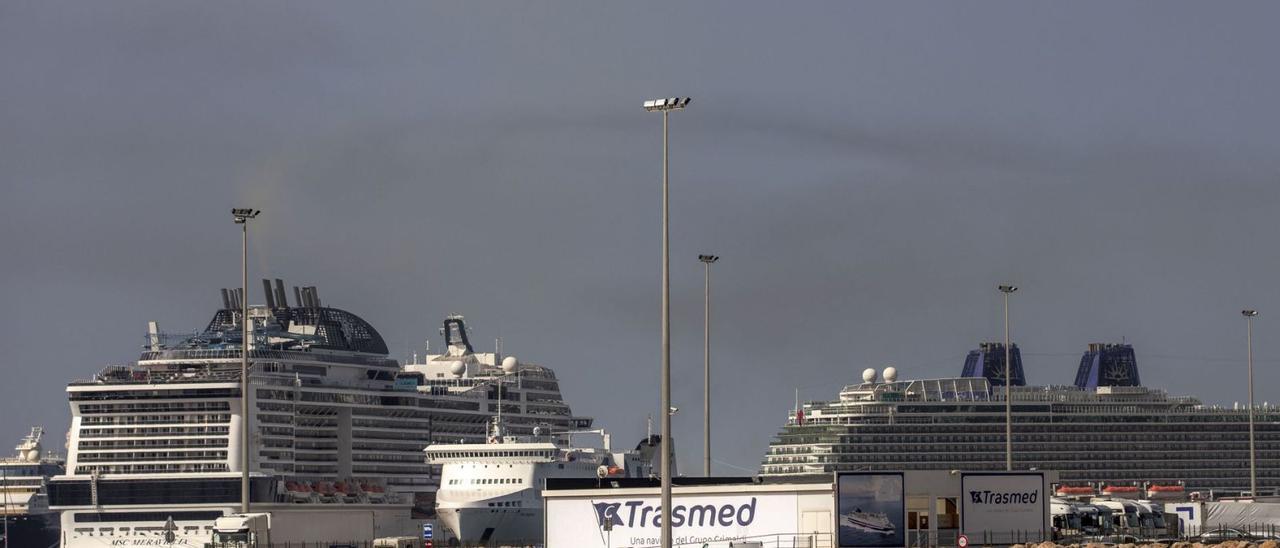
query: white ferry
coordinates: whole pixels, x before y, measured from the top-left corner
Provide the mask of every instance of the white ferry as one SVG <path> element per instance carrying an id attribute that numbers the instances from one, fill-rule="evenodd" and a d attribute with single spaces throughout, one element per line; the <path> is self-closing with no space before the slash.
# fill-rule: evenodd
<path id="1" fill-rule="evenodd" d="M 63 461 L 56 454 L 43 452 L 41 443 L 43 428 L 33 427 L 30 433 L 21 440 L 15 448 L 16 457 L 0 459 L 0 514 L 3 518 L 3 527 L 0 531 L 1 546 L 42 548 L 57 545 L 59 538 L 59 521 L 56 513 L 49 508 L 45 484 L 48 478 L 63 473 Z"/>
<path id="2" fill-rule="evenodd" d="M 263 280 L 265 304 L 252 305 L 242 319 L 240 290 L 222 290 L 222 305 L 204 329 L 182 335 L 167 335 L 152 321 L 140 359 L 134 364 L 107 367 L 89 379 L 72 382 L 67 389 L 72 413 L 66 473 L 49 482 L 50 504 L 60 512 L 64 547 L 147 546 L 163 541 L 174 546 L 204 547 L 217 517 L 240 512 L 242 470 L 250 470 L 250 513 L 271 513 L 272 542 L 343 542 L 418 533 L 421 521 L 433 518 L 438 476 L 421 454 L 433 442 L 454 441 L 483 442 L 489 417 L 500 407 L 512 430 L 529 433 L 536 427 L 557 431 L 588 428 L 592 419 L 573 416 L 561 398 L 553 371 L 494 353 L 474 352 L 461 316 L 445 320 L 445 352 L 403 366 L 390 357 L 382 337 L 368 322 L 345 310 L 322 305 L 315 287 L 293 288 L 294 306 L 289 305 L 282 280 Z M 249 417 L 241 416 L 240 362 L 243 351 L 250 357 Z M 519 382 L 499 393 L 497 383 L 519 377 Z M 249 444 L 248 463 L 240 456 L 245 443 Z M 242 337 L 243 322 L 248 322 L 249 338 Z M 240 435 L 247 421 L 248 437 Z"/>
<path id="3" fill-rule="evenodd" d="M 859 508 L 854 511 L 841 515 L 841 525 L 883 535 L 893 535 L 896 529 L 885 513 L 862 512 Z"/>
<path id="4" fill-rule="evenodd" d="M 437 495 L 437 512 L 441 521 L 459 541 L 468 545 L 541 545 L 543 530 L 543 505 L 541 492 L 547 478 L 597 478 L 603 481 L 620 478 L 649 478 L 660 463 L 655 460 L 660 449 L 660 436 L 650 435 L 632 451 L 613 452 L 609 435 L 603 429 L 552 434 L 536 428 L 531 436 L 507 436 L 500 417 L 495 417 L 487 444 L 436 444 L 425 449 L 428 462 L 442 466 L 442 484 Z M 600 447 L 575 445 L 573 441 L 597 436 L 602 442 Z"/>

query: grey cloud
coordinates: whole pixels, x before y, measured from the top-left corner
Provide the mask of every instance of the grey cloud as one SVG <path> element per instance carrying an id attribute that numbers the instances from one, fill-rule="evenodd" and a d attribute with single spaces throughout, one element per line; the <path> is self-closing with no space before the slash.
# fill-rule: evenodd
<path id="1" fill-rule="evenodd" d="M 1266 328 L 1279 260 L 1267 251 L 1280 194 L 1274 61 L 1276 7 L 1266 3 L 1125 5 L 1111 3 L 807 4 L 799 9 L 749 3 L 680 5 L 679 18 L 654 14 L 677 5 L 406 3 L 371 6 L 321 2 L 258 4 L 127 2 L 104 5 L 44 2 L 0 7 L 0 225 L 5 314 L 0 330 L 1 365 L 22 380 L 0 384 L 0 439 L 14 439 L 35 422 L 57 431 L 68 423 L 63 386 L 108 364 L 134 360 L 148 319 L 174 330 L 199 328 L 213 310 L 216 288 L 237 283 L 238 239 L 225 210 L 248 203 L 266 212 L 253 229 L 254 272 L 319 286 L 326 300 L 364 316 L 383 332 L 398 358 L 420 350 L 447 312 L 467 313 L 481 342 L 502 336 L 506 350 L 557 369 L 573 407 L 626 437 L 637 436 L 658 405 L 658 119 L 637 106 L 647 96 L 680 93 L 696 99 L 673 119 L 673 309 L 677 405 L 696 410 L 701 391 L 701 251 L 724 256 L 715 269 L 717 457 L 738 467 L 754 468 L 799 387 L 803 398 L 831 398 L 864 367 L 894 364 L 908 377 L 957 374 L 966 350 L 1001 333 L 994 284 L 1011 279 L 1025 288 L 1014 301 L 1015 330 L 1034 382 L 1068 383 L 1085 342 L 1125 338 L 1137 346 L 1146 382 L 1221 403 L 1242 399 L 1243 335 L 1237 311 L 1247 305 L 1263 310 L 1255 343 L 1263 361 L 1280 359 Z M 699 417 L 693 412 L 676 417 L 681 457 L 691 467 L 698 455 Z M 1278 380 L 1264 368 L 1259 387 Z"/>

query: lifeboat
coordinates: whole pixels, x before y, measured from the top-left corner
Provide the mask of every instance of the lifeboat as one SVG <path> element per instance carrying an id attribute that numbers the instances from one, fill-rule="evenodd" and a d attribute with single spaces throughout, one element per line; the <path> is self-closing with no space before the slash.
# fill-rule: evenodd
<path id="1" fill-rule="evenodd" d="M 1145 492 L 1148 498 L 1153 500 L 1162 499 L 1181 499 L 1185 497 L 1185 487 L 1181 485 L 1150 485 Z"/>
<path id="2" fill-rule="evenodd" d="M 1139 496 L 1140 492 L 1139 488 L 1135 486 L 1109 485 L 1102 488 L 1102 494 L 1105 495 L 1120 498 L 1136 498 Z"/>
<path id="3" fill-rule="evenodd" d="M 1056 491 L 1056 495 L 1061 497 L 1082 496 L 1091 496 L 1095 494 L 1094 488 L 1089 486 L 1060 486 Z"/>
<path id="4" fill-rule="evenodd" d="M 306 502 L 311 500 L 313 491 L 309 484 L 305 483 L 301 483 L 289 481 L 285 484 L 287 495 L 296 502 Z"/>

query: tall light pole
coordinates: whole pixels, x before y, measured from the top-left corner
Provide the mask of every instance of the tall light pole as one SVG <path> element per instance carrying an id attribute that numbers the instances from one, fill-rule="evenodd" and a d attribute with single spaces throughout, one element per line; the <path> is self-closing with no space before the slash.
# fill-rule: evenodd
<path id="1" fill-rule="evenodd" d="M 242 264 L 241 315 L 242 333 L 240 382 L 241 394 L 241 456 L 242 460 L 241 491 L 241 513 L 248 513 L 250 508 L 249 482 L 250 474 L 249 406 L 248 355 L 250 349 L 247 286 L 247 231 L 248 221 L 257 217 L 261 211 L 249 208 L 237 208 L 232 210 L 234 221 L 242 227 Z"/>
<path id="2" fill-rule="evenodd" d="M 3 489 L 4 503 L 3 526 L 4 544 L 4 548 L 9 548 L 8 516 L 10 511 L 8 492 L 7 475 L 7 467 L 0 466 L 0 485 Z"/>
<path id="3" fill-rule="evenodd" d="M 1005 376 L 1004 374 L 1006 407 L 1006 471 L 1013 471 L 1012 446 L 1012 406 L 1011 347 L 1009 321 L 1009 295 L 1019 289 L 1013 285 L 999 285 L 998 290 L 1003 293 L 1004 327 Z"/>
<path id="4" fill-rule="evenodd" d="M 1256 459 L 1254 425 L 1254 392 L 1253 369 L 1252 340 L 1252 328 L 1253 318 L 1258 315 L 1258 310 L 1244 309 L 1241 314 L 1246 317 L 1247 325 L 1247 351 L 1248 373 L 1248 401 L 1250 472 L 1250 497 L 1257 497 L 1256 472 Z"/>
<path id="5" fill-rule="evenodd" d="M 718 256 L 703 254 L 698 257 L 705 267 L 704 272 L 704 476 L 709 478 L 712 474 L 711 469 L 711 418 L 710 389 L 711 385 L 710 366 L 710 272 L 711 264 L 719 260 Z"/>
<path id="6" fill-rule="evenodd" d="M 663 121 L 662 192 L 662 256 L 661 279 L 661 403 L 662 407 L 661 434 L 661 503 L 663 515 L 661 530 L 661 548 L 672 548 L 671 520 L 666 518 L 671 509 L 671 461 L 672 455 L 671 432 L 670 342 L 669 239 L 668 121 L 671 110 L 683 109 L 690 101 L 690 97 L 649 100 L 642 103 L 645 110 L 651 112 L 661 112 Z"/>

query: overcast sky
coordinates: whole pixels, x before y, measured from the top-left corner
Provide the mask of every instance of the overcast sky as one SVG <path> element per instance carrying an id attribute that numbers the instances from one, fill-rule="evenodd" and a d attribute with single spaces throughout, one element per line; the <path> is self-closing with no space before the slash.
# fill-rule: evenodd
<path id="1" fill-rule="evenodd" d="M 0 16 L 0 269 L 4 312 L 0 332 L 0 450 L 39 423 L 59 441 L 69 422 L 65 383 L 137 358 L 149 319 L 176 333 L 203 328 L 219 304 L 218 289 L 239 284 L 239 235 L 227 211 L 240 205 L 263 210 L 251 232 L 251 292 L 261 302 L 260 277 L 318 286 L 324 303 L 356 312 L 380 329 L 397 359 L 439 344 L 438 323 L 449 313 L 464 313 L 482 350 L 501 336 L 507 353 L 555 368 L 569 404 L 630 444 L 659 405 L 660 118 L 641 109 L 644 98 L 688 94 L 694 102 L 671 118 L 673 372 L 677 446 L 686 472 L 701 470 L 702 252 L 723 256 L 714 269 L 714 422 L 717 474 L 753 472 L 799 390 L 803 400 L 831 399 L 867 367 L 897 366 L 904 379 L 959 375 L 966 351 L 1002 335 L 997 283 L 1014 281 L 1013 328 L 1032 384 L 1069 384 L 1087 342 L 1132 342 L 1146 383 L 1227 406 L 1246 398 L 1244 307 L 1256 307 L 1257 399 L 1279 401 L 1280 257 L 1275 246 L 1280 194 L 1279 4 L 1263 2 L 668 3 L 165 2 L 4 2 Z"/>

